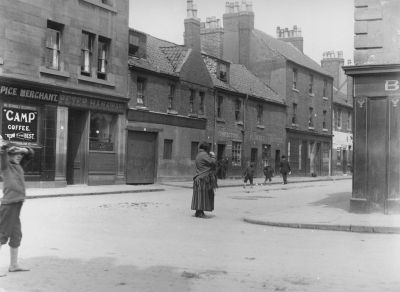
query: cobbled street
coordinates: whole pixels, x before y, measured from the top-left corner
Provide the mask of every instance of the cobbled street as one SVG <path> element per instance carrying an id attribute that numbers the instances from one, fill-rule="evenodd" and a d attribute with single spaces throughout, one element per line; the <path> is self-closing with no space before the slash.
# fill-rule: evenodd
<path id="1" fill-rule="evenodd" d="M 163 192 L 34 199 L 27 200 L 22 211 L 23 238 L 20 255 L 22 264 L 32 270 L 25 273 L 7 273 L 6 277 L 0 279 L 0 291 L 47 291 L 51 292 L 66 291 L 283 291 L 399 291 L 400 281 L 398 274 L 400 267 L 400 234 L 374 234 L 272 227 L 245 223 L 243 217 L 277 211 L 291 206 L 296 210 L 296 197 L 301 196 L 311 196 L 320 192 L 329 193 L 333 198 L 336 194 L 351 193 L 351 180 L 346 181 L 303 183 L 288 185 L 257 186 L 245 189 L 238 187 L 217 189 L 216 210 L 206 219 L 195 218 L 190 208 L 191 188 L 169 187 Z M 0 255 L 0 270 L 6 273 L 9 254 L 8 246 L 3 246 Z"/>

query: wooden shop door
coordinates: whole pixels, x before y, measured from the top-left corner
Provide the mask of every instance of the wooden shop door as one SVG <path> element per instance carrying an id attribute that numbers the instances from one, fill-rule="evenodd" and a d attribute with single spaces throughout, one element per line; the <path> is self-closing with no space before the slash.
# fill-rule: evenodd
<path id="1" fill-rule="evenodd" d="M 88 113 L 83 111 L 69 109 L 68 120 L 67 162 L 67 167 L 66 176 L 67 184 L 83 184 L 87 182 L 86 169 L 86 159 L 87 137 L 87 119 Z"/>
<path id="2" fill-rule="evenodd" d="M 127 184 L 149 184 L 154 183 L 156 175 L 156 142 L 157 134 L 148 132 L 128 131 L 127 160 Z"/>

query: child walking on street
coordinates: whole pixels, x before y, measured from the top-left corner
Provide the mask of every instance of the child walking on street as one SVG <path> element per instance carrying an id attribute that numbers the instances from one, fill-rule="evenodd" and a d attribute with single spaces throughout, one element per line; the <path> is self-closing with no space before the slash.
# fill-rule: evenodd
<path id="1" fill-rule="evenodd" d="M 1 199 L 0 210 L 0 247 L 8 242 L 10 249 L 10 263 L 8 271 L 13 272 L 29 271 L 29 269 L 22 268 L 18 263 L 18 249 L 20 245 L 22 237 L 20 217 L 20 212 L 26 195 L 25 190 L 24 172 L 23 168 L 32 158 L 34 153 L 32 149 L 28 147 L 21 147 L 4 142 L 0 135 L 1 174 L 3 181 L 3 198 Z M 0 276 L 6 276 L 1 274 L 0 274 Z"/>
<path id="2" fill-rule="evenodd" d="M 271 183 L 273 174 L 273 169 L 268 160 L 266 160 L 263 170 L 264 176 L 265 174 L 265 179 L 264 184 L 266 184 L 268 180 L 270 184 Z"/>
<path id="3" fill-rule="evenodd" d="M 244 177 L 244 183 L 243 187 L 246 188 L 247 181 L 249 181 L 251 187 L 253 187 L 253 180 L 255 171 L 254 167 L 254 163 L 252 161 L 246 169 L 245 168 Z"/>

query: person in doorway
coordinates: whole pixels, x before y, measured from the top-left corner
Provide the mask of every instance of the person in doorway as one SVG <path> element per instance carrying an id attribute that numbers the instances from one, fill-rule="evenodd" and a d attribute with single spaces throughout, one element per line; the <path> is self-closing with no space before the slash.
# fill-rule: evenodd
<path id="1" fill-rule="evenodd" d="M 263 172 L 265 176 L 265 179 L 264 184 L 268 183 L 267 182 L 267 180 L 270 184 L 272 182 L 273 170 L 273 169 L 268 160 L 266 160 L 264 165 Z"/>
<path id="2" fill-rule="evenodd" d="M 287 160 L 285 155 L 282 155 L 279 169 L 281 174 L 282 174 L 283 180 L 283 184 L 287 184 L 287 175 L 291 173 L 291 170 L 289 162 Z"/>
<path id="3" fill-rule="evenodd" d="M 195 210 L 195 217 L 206 218 L 204 211 L 208 211 L 210 212 L 214 210 L 214 202 L 215 190 L 217 187 L 216 164 L 215 156 L 213 152 L 209 152 L 209 144 L 203 141 L 199 146 L 199 151 L 196 157 L 195 162 L 195 175 L 193 178 L 193 193 L 191 207 L 192 210 Z"/>
<path id="4" fill-rule="evenodd" d="M 8 242 L 10 249 L 10 263 L 8 271 L 11 272 L 19 272 L 28 271 L 30 270 L 20 266 L 18 262 L 18 251 L 22 237 L 20 215 L 21 209 L 26 196 L 24 174 L 24 168 L 31 159 L 33 158 L 34 152 L 30 147 L 20 147 L 11 143 L 7 143 L 0 139 L 1 173 L 3 180 L 3 195 L 0 206 L 0 247 Z"/>
<path id="5" fill-rule="evenodd" d="M 247 182 L 248 180 L 249 182 L 251 187 L 253 187 L 253 180 L 255 172 L 255 169 L 254 162 L 250 162 L 252 163 L 249 163 L 247 168 L 245 170 L 243 175 L 244 177 L 244 183 L 243 187 L 246 188 Z"/>
<path id="6" fill-rule="evenodd" d="M 221 166 L 221 173 L 222 179 L 226 179 L 227 170 L 228 166 L 228 159 L 229 158 L 225 157 L 222 159 Z"/>

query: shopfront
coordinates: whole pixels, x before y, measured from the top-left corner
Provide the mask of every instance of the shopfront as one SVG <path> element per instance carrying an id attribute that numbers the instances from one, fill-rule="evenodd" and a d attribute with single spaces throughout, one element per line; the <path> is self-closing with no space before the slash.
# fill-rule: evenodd
<path id="1" fill-rule="evenodd" d="M 106 97 L 97 97 L 92 94 L 47 86 L 30 82 L 15 81 L 7 79 L 0 79 L 0 106 L 1 110 L 0 127 L 3 138 L 11 142 L 32 147 L 35 151 L 35 157 L 26 170 L 26 178 L 31 186 L 65 186 L 65 184 L 112 184 L 125 182 L 124 166 L 125 140 L 125 103 L 118 100 L 111 100 Z"/>
<path id="2" fill-rule="evenodd" d="M 353 77 L 354 87 L 354 134 L 353 173 L 353 189 L 350 207 L 352 212 L 367 212 L 381 209 L 386 213 L 399 210 L 400 193 L 400 65 L 371 65 L 369 66 L 359 66 L 345 67 L 346 73 Z"/>

